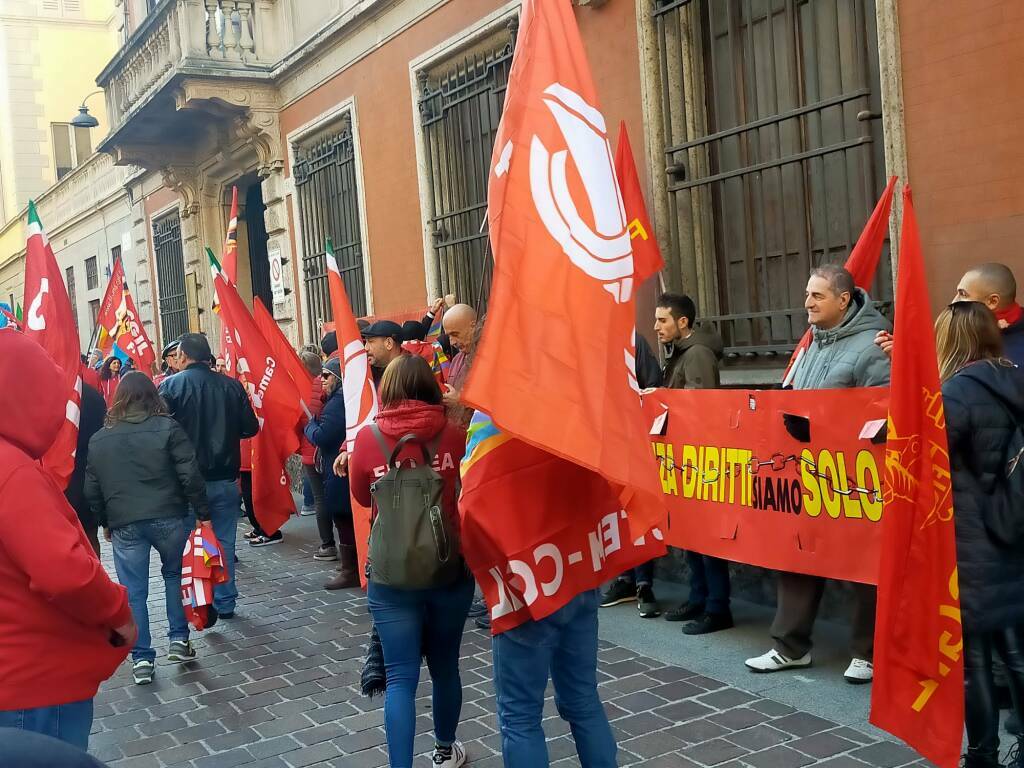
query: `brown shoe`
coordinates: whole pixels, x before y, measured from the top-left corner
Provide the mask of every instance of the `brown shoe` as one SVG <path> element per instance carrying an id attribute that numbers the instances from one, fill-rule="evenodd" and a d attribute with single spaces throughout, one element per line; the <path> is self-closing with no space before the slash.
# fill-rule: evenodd
<path id="1" fill-rule="evenodd" d="M 338 546 L 338 551 L 341 564 L 335 577 L 324 584 L 324 589 L 329 590 L 345 589 L 359 587 L 360 583 L 358 575 L 358 560 L 355 546 Z"/>

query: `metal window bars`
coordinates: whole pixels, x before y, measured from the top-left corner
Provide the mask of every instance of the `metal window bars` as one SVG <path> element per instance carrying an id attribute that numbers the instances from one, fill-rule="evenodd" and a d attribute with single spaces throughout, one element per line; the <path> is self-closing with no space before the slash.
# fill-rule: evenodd
<path id="1" fill-rule="evenodd" d="M 180 214 L 175 211 L 152 222 L 158 290 L 158 303 L 162 334 L 164 342 L 176 339 L 189 330 L 185 280 L 185 272 L 180 225 Z"/>

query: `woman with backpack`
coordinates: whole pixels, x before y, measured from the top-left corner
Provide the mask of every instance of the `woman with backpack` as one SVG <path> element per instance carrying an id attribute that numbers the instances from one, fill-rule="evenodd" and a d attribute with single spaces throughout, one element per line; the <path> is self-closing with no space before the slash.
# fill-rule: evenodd
<path id="1" fill-rule="evenodd" d="M 181 426 L 170 416 L 152 381 L 141 372 L 131 372 L 122 378 L 104 427 L 90 439 L 84 491 L 91 508 L 112 546 L 114 563 L 119 582 L 127 588 L 129 603 L 140 633 L 132 651 L 135 684 L 144 685 L 153 682 L 156 654 L 152 646 L 148 619 L 149 563 L 152 548 L 159 554 L 164 584 L 169 643 L 167 660 L 177 664 L 195 659 L 181 597 L 181 575 L 184 546 L 193 524 L 189 514 L 189 503 L 200 520 L 209 520 L 206 489 L 193 446 Z"/>
<path id="2" fill-rule="evenodd" d="M 1024 373 L 1002 357 L 1002 342 L 995 316 L 980 302 L 954 302 L 936 320 L 936 338 L 949 447 L 964 646 L 965 718 L 968 746 L 964 768 L 999 768 L 999 712 L 994 694 L 992 659 L 997 652 L 1005 663 L 1007 680 L 1018 716 L 1024 703 L 1024 560 L 1024 540 L 1013 541 L 995 514 L 1011 484 L 1007 477 L 1007 453 L 1024 420 Z M 1022 744 L 1018 743 L 1009 768 L 1024 768 Z"/>
<path id="3" fill-rule="evenodd" d="M 465 432 L 447 421 L 441 392 L 428 364 L 421 358 L 404 354 L 392 361 L 384 372 L 379 391 L 381 407 L 374 426 L 364 428 L 356 438 L 349 469 L 353 497 L 361 504 L 371 508 L 372 522 L 368 570 L 368 605 L 383 646 L 386 671 L 385 722 L 391 768 L 412 768 L 416 715 L 414 703 L 423 655 L 431 674 L 435 741 L 432 765 L 453 768 L 465 765 L 466 751 L 455 738 L 461 712 L 462 690 L 459 668 L 461 640 L 475 585 L 463 562 L 458 543 L 459 520 L 457 506 L 460 462 L 465 452 Z M 416 488 L 413 493 L 399 495 L 402 488 Z"/>

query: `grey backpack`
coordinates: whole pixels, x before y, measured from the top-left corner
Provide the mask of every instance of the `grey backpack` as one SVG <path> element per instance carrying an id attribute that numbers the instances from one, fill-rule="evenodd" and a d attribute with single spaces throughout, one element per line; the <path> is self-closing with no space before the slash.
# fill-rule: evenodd
<path id="1" fill-rule="evenodd" d="M 387 474 L 370 485 L 376 515 L 370 531 L 367 569 L 369 578 L 376 583 L 400 589 L 423 589 L 451 585 L 463 570 L 458 537 L 443 500 L 444 481 L 432 466 L 440 438 L 428 445 L 420 442 L 414 434 L 405 435 L 390 447 L 376 424 L 371 429 L 387 461 Z M 422 464 L 403 463 L 396 458 L 407 443 L 419 444 L 422 450 Z"/>

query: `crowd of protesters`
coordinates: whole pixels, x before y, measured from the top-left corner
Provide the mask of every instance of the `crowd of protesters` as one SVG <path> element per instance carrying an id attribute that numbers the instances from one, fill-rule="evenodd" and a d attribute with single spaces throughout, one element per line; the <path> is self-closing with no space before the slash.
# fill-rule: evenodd
<path id="1" fill-rule="evenodd" d="M 180 664 L 196 659 L 180 597 L 182 551 L 193 525 L 210 526 L 220 543 L 229 579 L 214 590 L 214 617 L 232 620 L 239 592 L 234 573 L 238 518 L 243 507 L 251 527 L 243 536 L 254 549 L 282 542 L 283 534 L 263 532 L 253 506 L 250 441 L 260 428 L 248 396 L 200 334 L 186 334 L 163 348 L 161 372 L 154 379 L 95 349 L 84 362 L 77 464 L 64 498 L 37 463 L 65 419 L 59 373 L 44 352 L 18 333 L 0 331 L 0 519 L 0 617 L 0 745 L 10 753 L 58 754 L 50 738 L 87 749 L 94 693 L 130 652 L 136 685 L 154 681 L 156 655 L 147 610 L 151 549 L 160 557 L 168 627 L 166 660 Z M 447 299 L 434 302 L 423 320 L 359 322 L 381 407 L 374 425 L 361 431 L 348 451 L 342 365 L 334 332 L 298 355 L 312 380 L 301 448 L 303 514 L 315 515 L 319 540 L 313 559 L 339 564 L 324 589 L 353 589 L 360 583 L 352 499 L 372 511 L 367 597 L 374 627 L 372 651 L 382 660 L 386 734 L 391 766 L 409 768 L 414 758 L 415 705 L 421 659 L 425 657 L 432 681 L 433 765 L 457 768 L 469 759 L 457 736 L 462 703 L 459 654 L 467 617 L 488 628 L 488 615 L 459 551 L 458 470 L 472 413 L 460 396 L 485 324 L 472 307 Z M 936 341 L 949 441 L 964 634 L 967 768 L 999 768 L 998 671 L 1020 716 L 1024 691 L 1024 550 L 993 533 L 992 506 L 1000 491 L 1000 462 L 1024 423 L 1024 320 L 1012 271 L 1001 264 L 985 264 L 968 271 L 936 323 Z M 729 563 L 688 551 L 689 597 L 682 605 L 665 608 L 654 595 L 654 562 L 615 578 L 603 594 L 584 592 L 552 615 L 493 636 L 496 703 L 505 766 L 531 768 L 549 764 L 542 722 L 545 687 L 552 680 L 558 712 L 569 722 L 583 767 L 616 766 L 615 738 L 597 693 L 598 609 L 635 601 L 641 618 L 681 622 L 686 635 L 708 635 L 733 628 Z M 887 386 L 894 344 L 890 323 L 844 268 L 828 264 L 811 271 L 804 296 L 812 338 L 791 381 L 795 390 Z M 641 387 L 720 388 L 723 339 L 698 321 L 698 309 L 688 296 L 668 293 L 657 297 L 653 329 L 660 355 L 639 337 L 635 373 Z M 780 572 L 770 651 L 745 661 L 752 673 L 772 673 L 811 666 L 814 624 L 827 582 L 819 577 Z M 876 588 L 853 584 L 850 657 L 844 678 L 854 684 L 871 683 Z M 428 531 L 399 524 L 410 508 L 403 489 L 414 486 L 432 499 Z M 112 582 L 98 561 L 100 529 L 111 548 L 119 585 Z M 446 548 L 445 557 L 419 558 L 420 537 Z M 442 375 L 426 361 L 432 353 L 451 361 Z M 1024 767 L 1020 744 L 1008 765 Z M 442 312 L 442 335 L 427 338 Z M 33 732 L 20 742 L 7 728 Z M 404 468 L 424 470 L 399 477 Z"/>

